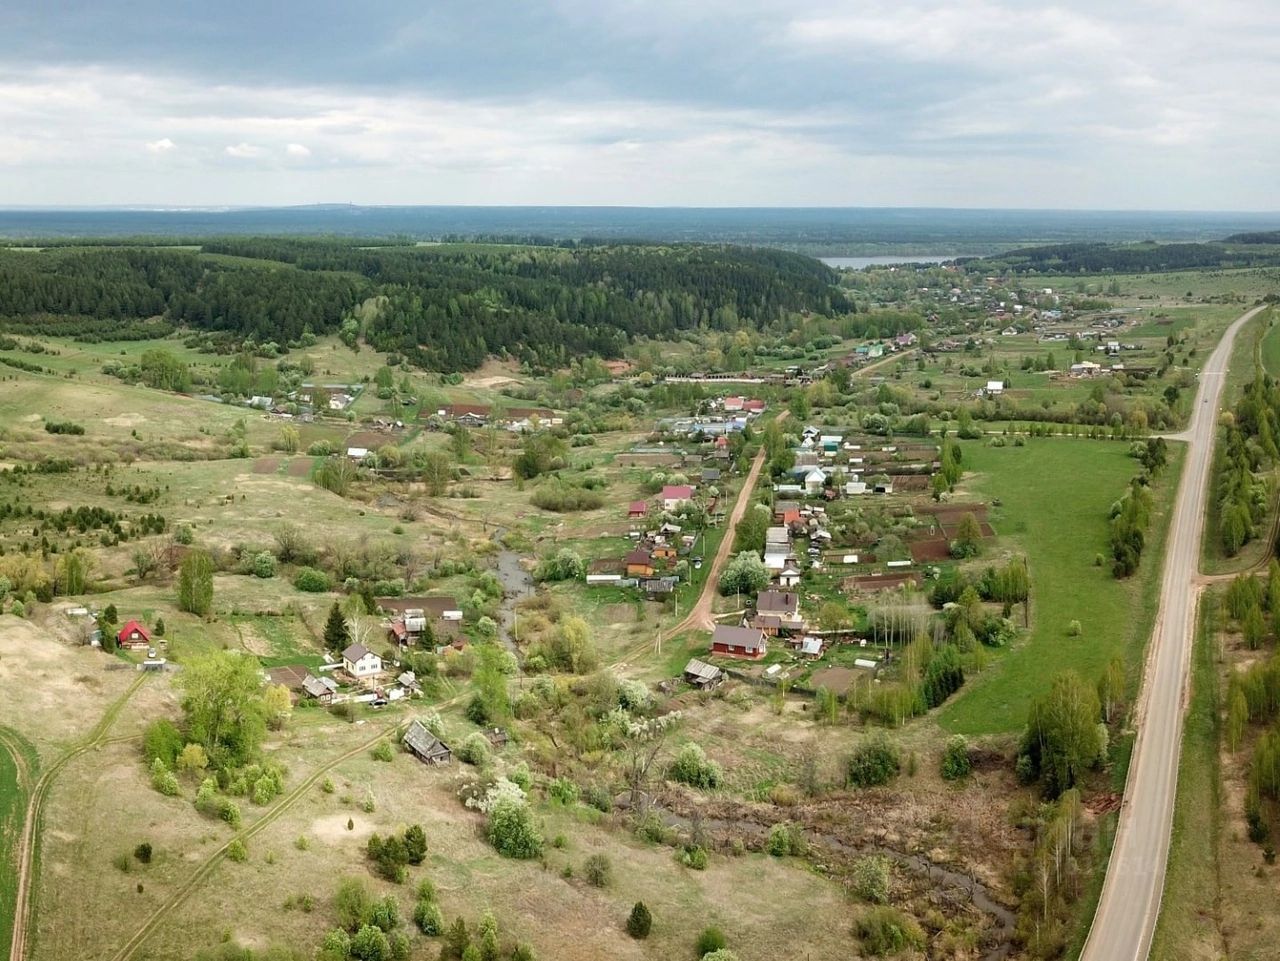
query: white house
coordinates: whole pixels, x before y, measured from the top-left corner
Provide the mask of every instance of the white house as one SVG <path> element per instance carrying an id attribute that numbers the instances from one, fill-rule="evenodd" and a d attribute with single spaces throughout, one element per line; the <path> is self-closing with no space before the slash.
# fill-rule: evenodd
<path id="1" fill-rule="evenodd" d="M 815 469 L 805 475 L 804 484 L 806 492 L 811 495 L 820 494 L 825 486 L 828 478 L 826 473 L 820 469 Z"/>
<path id="2" fill-rule="evenodd" d="M 361 461 L 368 457 L 369 453 L 369 449 L 362 447 L 349 447 L 346 452 L 348 458 L 357 461 Z"/>
<path id="3" fill-rule="evenodd" d="M 865 494 L 868 488 L 866 481 L 848 481 L 845 485 L 845 492 L 846 496 L 853 496 Z"/>
<path id="4" fill-rule="evenodd" d="M 1003 393 L 1004 387 L 1003 381 L 997 380 L 989 380 L 984 388 L 985 394 L 989 397 L 997 396 Z"/>
<path id="5" fill-rule="evenodd" d="M 381 658 L 366 648 L 363 644 L 354 643 L 342 652 L 343 667 L 348 673 L 357 678 L 367 678 L 381 673 L 383 669 Z"/>

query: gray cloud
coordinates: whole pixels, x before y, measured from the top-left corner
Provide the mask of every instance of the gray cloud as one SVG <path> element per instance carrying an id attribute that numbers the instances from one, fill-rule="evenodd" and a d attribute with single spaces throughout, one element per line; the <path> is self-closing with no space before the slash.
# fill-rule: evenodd
<path id="1" fill-rule="evenodd" d="M 1280 128 L 1266 92 L 1280 88 L 1280 10 L 1267 0 L 1034 3 L 1028 0 L 819 0 L 801 5 L 779 0 L 561 0 L 463 5 L 304 3 L 69 2 L 10 0 L 0 10 L 0 203 L 278 203 L 335 200 L 386 202 L 616 203 L 1280 208 L 1280 182 L 1274 167 Z"/>

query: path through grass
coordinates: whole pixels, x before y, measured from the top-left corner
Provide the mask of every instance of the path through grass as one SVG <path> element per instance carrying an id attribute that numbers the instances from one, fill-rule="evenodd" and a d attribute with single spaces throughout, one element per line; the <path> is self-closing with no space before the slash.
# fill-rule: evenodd
<path id="1" fill-rule="evenodd" d="M 1157 511 L 1138 574 L 1124 582 L 1113 579 L 1108 563 L 1096 567 L 1094 556 L 1108 552 L 1108 510 L 1140 467 L 1123 442 L 1049 438 L 1029 440 L 1026 446 L 997 448 L 963 443 L 965 469 L 975 474 L 964 483 L 984 497 L 1002 502 L 990 512 L 992 525 L 1014 550 L 1027 555 L 1032 580 L 1032 628 L 1029 635 L 999 657 L 981 676 L 975 678 L 942 710 L 938 721 L 949 730 L 971 734 L 1012 733 L 1022 729 L 1031 700 L 1048 690 L 1056 673 L 1073 668 L 1091 682 L 1117 653 L 1124 657 L 1134 680 L 1154 618 L 1169 508 L 1183 459 L 1182 445 L 1171 445 L 1171 461 L 1157 484 Z M 1068 637 L 1068 624 L 1077 619 L 1082 626 L 1081 636 Z"/>

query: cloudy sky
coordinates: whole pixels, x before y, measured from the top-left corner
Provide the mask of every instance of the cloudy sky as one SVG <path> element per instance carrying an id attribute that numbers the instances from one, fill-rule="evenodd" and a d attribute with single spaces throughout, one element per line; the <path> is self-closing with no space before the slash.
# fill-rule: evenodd
<path id="1" fill-rule="evenodd" d="M 420 0 L 128 0 L 5 0 L 0 6 L 0 205 L 370 203 L 906 206 L 1254 210 L 1280 210 L 1280 3 L 1268 0 L 900 0 Z"/>

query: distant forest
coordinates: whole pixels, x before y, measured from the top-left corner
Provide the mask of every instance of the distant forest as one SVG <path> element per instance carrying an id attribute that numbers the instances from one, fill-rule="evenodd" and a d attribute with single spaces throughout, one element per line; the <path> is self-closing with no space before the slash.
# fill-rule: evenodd
<path id="1" fill-rule="evenodd" d="M 40 251 L 0 251 L 0 328 L 12 332 L 112 339 L 155 337 L 180 326 L 208 333 L 227 342 L 275 343 L 281 350 L 306 336 L 338 332 L 353 340 L 357 327 L 355 308 L 376 296 L 376 309 L 366 312 L 363 339 L 378 351 L 397 352 L 421 367 L 447 372 L 475 369 L 491 354 L 507 354 L 540 367 L 556 367 L 582 355 L 619 356 L 631 337 L 670 338 L 695 329 L 782 328 L 798 314 L 842 315 L 854 311 L 830 268 L 808 257 L 774 250 L 717 246 L 622 244 L 546 246 L 464 245 L 365 248 L 347 241 L 264 238 L 230 238 L 205 242 L 199 250 L 64 247 Z"/>
<path id="2" fill-rule="evenodd" d="M 1032 247 L 1009 251 L 998 256 L 969 261 L 970 268 L 983 273 L 1027 273 L 1058 274 L 1114 272 L 1129 273 L 1200 269 L 1280 266 L 1280 249 L 1240 249 L 1246 245 L 1280 244 L 1280 234 L 1241 234 L 1230 239 L 1239 246 L 1230 246 L 1225 243 L 1130 244 L 1075 243 Z M 1241 237 L 1264 238 L 1269 236 L 1273 239 L 1240 240 Z"/>

